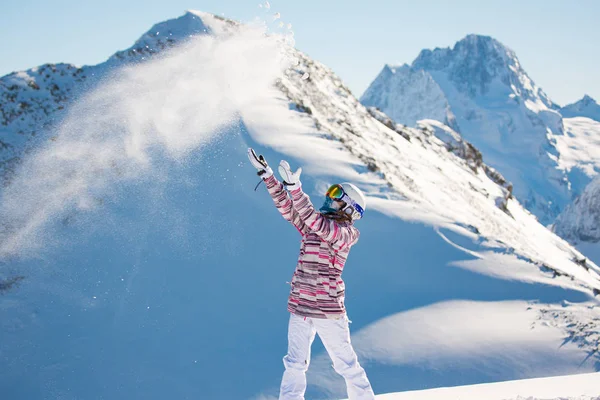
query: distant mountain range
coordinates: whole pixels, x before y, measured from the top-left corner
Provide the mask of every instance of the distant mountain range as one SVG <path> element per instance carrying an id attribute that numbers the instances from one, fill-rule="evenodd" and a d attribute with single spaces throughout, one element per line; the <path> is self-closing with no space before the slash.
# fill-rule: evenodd
<path id="1" fill-rule="evenodd" d="M 594 99 L 587 95 L 585 95 L 582 99 L 574 103 L 561 108 L 559 111 L 564 118 L 580 117 L 584 117 L 592 119 L 600 123 L 600 106 Z"/>
<path id="2" fill-rule="evenodd" d="M 598 122 L 600 116 L 598 104 L 588 96 L 576 103 L 561 108 L 529 77 L 513 51 L 498 41 L 488 36 L 468 35 L 453 47 L 422 51 L 411 65 L 395 66 L 386 65 L 362 96 L 361 103 L 376 107 L 399 123 L 414 127 L 420 119 L 434 119 L 442 122 L 458 132 L 480 150 L 489 164 L 499 170 L 514 186 L 514 194 L 545 224 L 550 224 L 583 189 L 600 170 L 600 158 L 584 156 L 580 159 L 572 154 L 581 150 L 582 139 L 588 152 L 598 153 L 598 142 L 592 137 L 586 138 L 569 119 L 575 117 L 586 117 Z M 585 128 L 590 136 L 600 136 L 597 123 L 589 122 Z"/>

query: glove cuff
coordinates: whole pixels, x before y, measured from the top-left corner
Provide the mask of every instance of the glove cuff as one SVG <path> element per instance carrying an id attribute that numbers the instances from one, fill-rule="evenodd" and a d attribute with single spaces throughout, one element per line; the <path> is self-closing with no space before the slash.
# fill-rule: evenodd
<path id="1" fill-rule="evenodd" d="M 267 168 L 263 170 L 258 172 L 259 176 L 264 180 L 265 180 L 273 176 L 273 171 L 271 167 L 267 166 Z"/>
<path id="2" fill-rule="evenodd" d="M 289 183 L 284 181 L 283 183 L 284 185 L 288 191 L 292 191 L 300 188 L 302 185 L 301 181 L 297 181 L 296 183 Z"/>

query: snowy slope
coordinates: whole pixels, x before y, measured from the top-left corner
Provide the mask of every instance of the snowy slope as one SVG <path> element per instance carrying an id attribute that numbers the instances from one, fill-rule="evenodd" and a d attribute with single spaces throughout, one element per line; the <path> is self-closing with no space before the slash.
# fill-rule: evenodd
<path id="1" fill-rule="evenodd" d="M 451 48 L 423 50 L 410 67 L 397 69 L 395 74 L 384 74 L 388 65 L 361 97 L 362 104 L 375 106 L 399 121 L 413 121 L 423 119 L 435 119 L 446 123 L 449 114 L 454 116 L 450 124 L 481 151 L 489 164 L 499 170 L 514 186 L 517 197 L 544 223 L 551 222 L 571 199 L 568 182 L 565 172 L 557 168 L 557 151 L 548 135 L 563 135 L 562 119 L 556 106 L 525 72 L 514 52 L 493 38 L 470 34 Z M 411 77 L 424 74 L 434 83 L 425 85 Z"/>
<path id="2" fill-rule="evenodd" d="M 23 276 L 19 286 L 3 293 L 0 352 L 5 371 L 0 377 L 0 390 L 10 398 L 272 398 L 277 392 L 286 345 L 288 281 L 295 265 L 299 238 L 297 232 L 282 220 L 262 186 L 254 193 L 257 176 L 245 160 L 246 147 L 256 147 L 274 166 L 282 157 L 303 168 L 303 186 L 317 204 L 329 182 L 352 180 L 368 194 L 367 215 L 357 224 L 362 236 L 346 265 L 347 301 L 356 348 L 377 393 L 594 371 L 598 369 L 599 268 L 593 263 L 577 264 L 582 255 L 539 223 L 512 197 L 510 183 L 485 163 L 478 150 L 453 130 L 436 121 L 424 121 L 419 129 L 401 127 L 380 111 L 363 107 L 330 69 L 286 45 L 287 38 L 265 37 L 262 29 L 241 26 L 203 13 L 193 12 L 165 24 L 182 38 L 207 30 L 163 57 L 123 52 L 122 69 L 100 64 L 94 87 L 80 95 L 41 137 L 49 138 L 27 155 L 0 196 L 2 277 Z M 307 397 L 317 399 L 346 396 L 320 345 L 315 344 Z M 156 26 L 137 42 L 148 46 Z"/>
<path id="3" fill-rule="evenodd" d="M 361 99 L 362 103 L 366 106 L 373 106 L 382 110 L 391 118 L 398 123 L 410 126 L 416 126 L 418 120 L 426 118 L 440 121 L 453 128 L 458 130 L 454 120 L 454 116 L 450 110 L 448 100 L 442 90 L 429 73 L 423 70 L 416 70 L 405 64 L 401 66 L 394 66 L 386 65 L 372 84 L 367 90 Z M 389 86 L 397 87 L 397 91 L 392 92 L 388 91 Z"/>
<path id="4" fill-rule="evenodd" d="M 578 117 L 584 117 L 592 119 L 596 121 L 600 122 L 600 106 L 594 99 L 587 95 L 585 95 L 582 99 L 576 102 L 563 107 L 559 111 L 563 117 L 567 118 Z"/>
<path id="5" fill-rule="evenodd" d="M 69 64 L 46 64 L 26 71 L 16 72 L 0 78 L 0 164 L 3 178 L 9 178 L 28 141 L 34 136 L 48 126 L 59 111 L 64 109 L 69 100 L 73 98 L 74 88 L 82 84 L 87 78 L 87 72 L 80 68 Z"/>
<path id="6" fill-rule="evenodd" d="M 589 118 L 583 117 L 563 118 L 565 131 L 564 135 L 553 135 L 555 145 L 559 153 L 558 163 L 560 168 L 567 172 L 572 193 L 577 197 L 600 171 L 600 123 Z"/>
<path id="7" fill-rule="evenodd" d="M 583 242 L 598 243 L 600 240 L 600 176 L 594 179 L 586 188 L 582 194 L 570 205 L 565 210 L 557 219 L 553 227 L 554 231 L 571 242 L 577 244 Z"/>
<path id="8" fill-rule="evenodd" d="M 445 400 L 450 398 L 465 400 L 498 400 L 521 399 L 534 400 L 538 399 L 575 400 L 595 400 L 600 399 L 600 388 L 598 384 L 600 377 L 599 373 L 586 374 L 505 382 L 499 383 L 437 389 L 422 391 L 389 394 L 377 396 L 378 400 Z"/>
<path id="9" fill-rule="evenodd" d="M 158 53 L 170 48 L 176 43 L 184 42 L 194 35 L 212 32 L 195 13 L 189 12 L 180 17 L 157 24 L 127 49 L 117 52 L 104 63 L 94 66 L 84 66 L 80 67 L 70 64 L 47 64 L 24 71 L 12 73 L 0 78 L 0 177 L 5 184 L 10 178 L 23 153 L 31 143 L 35 136 L 49 131 L 49 128 L 63 117 L 61 112 L 69 102 L 75 99 L 82 93 L 90 89 L 114 69 L 126 64 L 141 62 Z M 222 33 L 236 24 L 232 20 L 213 28 Z"/>
<path id="10" fill-rule="evenodd" d="M 585 117 L 564 118 L 566 135 L 556 137 L 557 148 L 560 152 L 559 164 L 568 174 L 574 193 L 578 195 L 570 205 L 566 207 L 553 224 L 553 230 L 574 245 L 590 259 L 595 262 L 600 262 L 600 235 L 597 230 L 600 222 L 600 204 L 597 199 L 600 194 L 600 182 L 598 176 L 600 169 L 600 123 Z"/>

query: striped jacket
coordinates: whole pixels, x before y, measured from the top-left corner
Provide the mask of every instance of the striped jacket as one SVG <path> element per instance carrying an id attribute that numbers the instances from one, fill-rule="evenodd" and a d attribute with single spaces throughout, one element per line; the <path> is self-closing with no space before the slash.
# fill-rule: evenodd
<path id="1" fill-rule="evenodd" d="M 302 235 L 300 252 L 296 268 L 291 283 L 291 290 L 288 302 L 288 311 L 296 315 L 315 318 L 339 318 L 345 315 L 344 297 L 345 293 L 345 286 L 341 276 L 350 248 L 358 241 L 359 231 L 350 223 L 342 222 L 327 218 L 315 210 L 308 196 L 300 188 L 293 190 L 288 194 L 283 185 L 272 175 L 265 180 L 269 192 L 277 208 L 284 218 L 295 226 Z"/>

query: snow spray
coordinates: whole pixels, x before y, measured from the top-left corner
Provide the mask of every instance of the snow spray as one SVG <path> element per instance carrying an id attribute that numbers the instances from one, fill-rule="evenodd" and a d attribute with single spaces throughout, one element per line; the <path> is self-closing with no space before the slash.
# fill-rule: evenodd
<path id="1" fill-rule="evenodd" d="M 109 72 L 100 84 L 73 104 L 63 120 L 55 130 L 50 140 L 24 159 L 11 185 L 3 191 L 0 206 L 0 260 L 13 256 L 33 256 L 42 248 L 49 245 L 53 237 L 51 226 L 73 211 L 84 212 L 97 208 L 99 198 L 107 196 L 117 183 L 137 180 L 153 173 L 161 159 L 184 160 L 236 124 L 245 107 L 269 93 L 276 79 L 288 66 L 289 38 L 266 34 L 266 27 L 239 25 L 214 20 L 218 24 L 229 24 L 228 29 L 214 36 L 206 35 L 193 37 L 175 48 L 146 62 Z"/>

